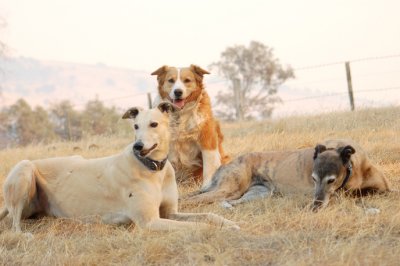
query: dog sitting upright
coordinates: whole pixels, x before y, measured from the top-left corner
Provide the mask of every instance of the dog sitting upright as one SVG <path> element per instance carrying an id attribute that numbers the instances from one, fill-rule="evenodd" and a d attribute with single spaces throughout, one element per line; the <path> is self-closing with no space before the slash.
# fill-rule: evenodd
<path id="1" fill-rule="evenodd" d="M 173 128 L 171 145 L 169 158 L 178 174 L 178 179 L 186 178 L 187 174 L 193 176 L 197 182 L 202 179 L 202 188 L 208 185 L 212 176 L 219 166 L 227 162 L 229 158 L 224 153 L 222 146 L 223 137 L 219 123 L 213 116 L 211 108 L 210 98 L 204 88 L 203 81 L 203 76 L 210 73 L 194 64 L 186 68 L 180 68 L 165 66 L 161 67 L 151 74 L 157 76 L 159 97 L 156 103 L 161 100 L 171 102 L 180 108 L 176 118 L 176 124 Z"/>
<path id="2" fill-rule="evenodd" d="M 169 103 L 160 103 L 157 108 L 145 111 L 138 108 L 131 108 L 124 114 L 123 119 L 133 119 L 135 131 L 135 142 L 127 146 L 122 153 L 103 158 L 85 159 L 80 156 L 61 157 L 35 160 L 24 160 L 18 163 L 11 171 L 7 177 L 3 189 L 5 201 L 5 207 L 0 213 L 0 220 L 10 213 L 13 219 L 13 229 L 17 232 L 21 231 L 20 220 L 38 214 L 60 217 L 82 217 L 99 216 L 103 222 L 113 224 L 124 224 L 134 222 L 139 226 L 153 230 L 161 230 L 191 228 L 196 226 L 196 222 L 207 222 L 220 226 L 228 226 L 237 227 L 234 223 L 214 214 L 208 213 L 178 213 L 178 192 L 173 168 L 167 159 L 170 138 L 169 127 L 170 121 L 169 116 L 175 107 Z"/>

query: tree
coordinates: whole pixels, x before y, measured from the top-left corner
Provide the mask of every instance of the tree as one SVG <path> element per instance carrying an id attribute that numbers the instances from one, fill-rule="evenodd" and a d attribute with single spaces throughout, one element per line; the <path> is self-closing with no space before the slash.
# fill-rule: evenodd
<path id="1" fill-rule="evenodd" d="M 49 119 L 48 114 L 42 107 L 37 107 L 34 111 L 24 99 L 20 99 L 7 110 L 8 123 L 7 128 L 9 138 L 17 144 L 22 145 L 33 144 L 31 143 L 47 142 L 53 140 L 55 136 L 52 125 Z"/>
<path id="2" fill-rule="evenodd" d="M 84 132 L 90 135 L 100 135 L 104 134 L 108 135 L 113 134 L 117 132 L 117 124 L 119 119 L 119 115 L 115 109 L 116 107 L 108 108 L 100 101 L 96 98 L 95 100 L 89 101 L 86 105 L 85 109 L 82 114 L 82 127 Z"/>
<path id="3" fill-rule="evenodd" d="M 82 123 L 81 114 L 74 110 L 72 104 L 69 100 L 65 100 L 53 105 L 50 109 L 50 114 L 51 120 L 54 125 L 54 130 L 56 134 L 65 140 L 79 140 L 82 136 Z"/>
<path id="4" fill-rule="evenodd" d="M 237 120 L 251 119 L 256 117 L 263 118 L 270 117 L 275 104 L 281 99 L 276 95 L 279 87 L 289 78 L 294 78 L 294 74 L 293 69 L 289 66 L 283 67 L 273 53 L 273 49 L 259 42 L 252 41 L 248 47 L 241 45 L 229 47 L 221 54 L 220 61 L 211 64 L 211 68 L 217 68 L 219 73 L 228 80 L 230 90 L 226 92 L 219 92 L 216 99 L 221 109 L 216 112 L 220 117 L 230 120 L 236 119 Z"/>
<path id="5" fill-rule="evenodd" d="M 4 58 L 5 56 L 6 45 L 5 44 L 1 39 L 0 42 L 0 60 Z M 4 19 L 0 18 L 0 30 L 5 27 L 6 23 L 5 23 Z M 1 85 L 3 84 L 0 84 L 0 97 L 1 95 L 2 91 L 2 87 Z M 0 75 L 3 74 L 2 72 L 4 70 L 0 68 Z"/>

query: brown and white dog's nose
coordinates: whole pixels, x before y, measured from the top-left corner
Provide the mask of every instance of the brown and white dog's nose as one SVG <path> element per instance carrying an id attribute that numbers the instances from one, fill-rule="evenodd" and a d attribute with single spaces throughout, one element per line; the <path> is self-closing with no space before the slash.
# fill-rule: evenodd
<path id="1" fill-rule="evenodd" d="M 139 141 L 136 142 L 133 147 L 136 151 L 141 151 L 143 149 L 144 145 L 144 144 L 143 142 L 139 140 Z"/>
<path id="2" fill-rule="evenodd" d="M 183 94 L 183 93 L 182 89 L 175 89 L 174 92 L 175 97 L 180 98 Z"/>

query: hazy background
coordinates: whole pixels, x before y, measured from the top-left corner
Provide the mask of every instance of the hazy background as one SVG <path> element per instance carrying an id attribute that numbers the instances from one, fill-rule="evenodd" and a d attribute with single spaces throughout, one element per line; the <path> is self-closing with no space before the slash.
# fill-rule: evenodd
<path id="1" fill-rule="evenodd" d="M 359 61 L 351 63 L 356 108 L 363 106 L 397 105 L 400 101 L 400 36 L 400 1 L 254 1 L 178 1 L 146 1 L 38 0 L 34 1 L 0 0 L 0 15 L 6 22 L 6 27 L 0 30 L 1 40 L 8 45 L 8 59 L 0 61 L 3 72 L 0 76 L 0 84 L 3 90 L 0 105 L 9 105 L 24 96 L 30 104 L 46 106 L 63 99 L 69 99 L 78 106 L 96 97 L 108 104 L 123 108 L 134 105 L 146 105 L 146 92 L 155 90 L 155 78 L 149 74 L 163 64 L 185 66 L 194 63 L 204 67 L 219 59 L 220 53 L 228 46 L 239 44 L 247 45 L 252 39 L 261 42 L 275 49 L 275 54 L 283 64 L 290 64 L 295 70 L 296 78 L 282 86 L 278 94 L 284 100 L 273 113 L 274 117 L 284 116 L 296 113 L 305 113 L 349 109 L 344 61 L 393 55 L 391 58 Z M 206 78 L 207 90 L 212 96 L 227 87 L 226 82 L 214 73 Z M 317 66 L 338 62 L 338 64 L 305 69 L 309 66 Z"/>

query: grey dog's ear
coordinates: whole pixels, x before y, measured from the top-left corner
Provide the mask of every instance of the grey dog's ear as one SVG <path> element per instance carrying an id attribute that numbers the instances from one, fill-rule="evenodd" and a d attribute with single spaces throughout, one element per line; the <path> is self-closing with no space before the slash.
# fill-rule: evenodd
<path id="1" fill-rule="evenodd" d="M 164 112 L 169 113 L 173 113 L 179 109 L 179 108 L 174 105 L 174 104 L 167 102 L 161 102 L 157 107 L 162 113 Z"/>
<path id="2" fill-rule="evenodd" d="M 344 165 L 347 165 L 351 157 L 351 155 L 355 153 L 355 149 L 350 145 L 348 145 L 344 147 L 339 147 L 337 150 L 337 151 L 340 155 L 341 158 Z"/>
<path id="3" fill-rule="evenodd" d="M 315 160 L 318 156 L 318 154 L 323 152 L 326 151 L 326 146 L 319 144 L 317 144 L 315 148 L 315 150 L 313 158 Z"/>
<path id="4" fill-rule="evenodd" d="M 128 109 L 124 114 L 122 117 L 122 119 L 132 119 L 136 118 L 136 117 L 139 113 L 139 111 L 140 109 L 136 107 L 131 107 L 133 108 Z"/>

